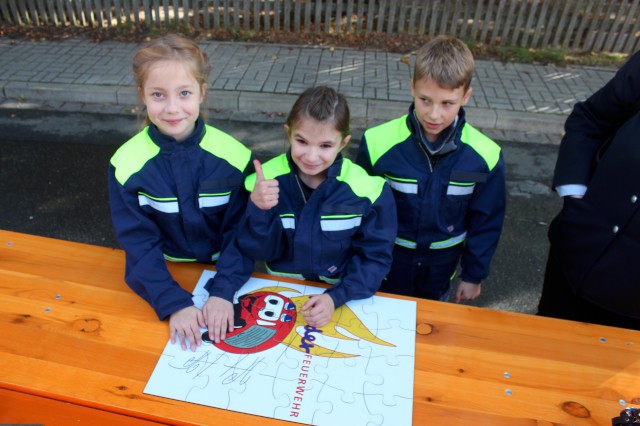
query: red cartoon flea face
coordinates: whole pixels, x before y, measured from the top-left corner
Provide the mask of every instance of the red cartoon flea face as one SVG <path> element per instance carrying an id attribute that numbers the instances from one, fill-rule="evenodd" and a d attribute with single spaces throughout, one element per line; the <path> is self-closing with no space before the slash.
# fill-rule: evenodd
<path id="1" fill-rule="evenodd" d="M 251 294 L 247 294 L 240 297 L 237 304 L 234 304 L 234 324 L 235 328 L 232 332 L 227 334 L 225 340 L 219 343 L 211 342 L 208 336 L 208 332 L 203 332 L 202 339 L 212 343 L 217 347 L 225 351 L 233 353 L 254 353 L 263 351 L 277 345 L 288 335 L 295 325 L 296 315 L 296 306 L 290 299 L 277 293 L 269 292 L 257 292 Z"/>

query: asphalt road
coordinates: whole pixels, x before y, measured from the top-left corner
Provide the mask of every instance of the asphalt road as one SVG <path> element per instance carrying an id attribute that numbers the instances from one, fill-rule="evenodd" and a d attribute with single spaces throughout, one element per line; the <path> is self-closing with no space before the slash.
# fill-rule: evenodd
<path id="1" fill-rule="evenodd" d="M 15 231 L 110 247 L 120 248 L 112 230 L 108 206 L 107 169 L 109 158 L 121 144 L 139 129 L 137 117 L 119 115 L 0 109 L 0 229 Z M 493 262 L 491 276 L 484 282 L 482 294 L 472 305 L 524 313 L 534 313 L 539 298 L 548 245 L 546 234 L 549 222 L 560 208 L 561 201 L 549 188 L 558 146 L 530 143 L 499 141 L 506 159 L 508 194 L 506 219 L 501 241 Z M 211 117 L 209 123 L 233 135 L 252 149 L 257 157 L 263 161 L 284 151 L 285 142 L 282 124 L 222 120 Z M 362 129 L 355 129 L 350 150 L 353 154 L 362 134 Z"/>

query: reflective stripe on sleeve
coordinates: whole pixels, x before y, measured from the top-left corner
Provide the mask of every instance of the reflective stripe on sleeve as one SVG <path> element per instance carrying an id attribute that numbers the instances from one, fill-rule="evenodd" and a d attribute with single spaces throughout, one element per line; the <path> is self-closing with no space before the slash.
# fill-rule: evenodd
<path id="1" fill-rule="evenodd" d="M 181 258 L 172 256 L 165 254 L 163 254 L 164 258 L 169 261 L 174 262 L 196 262 L 197 260 L 198 259 L 192 258 Z M 215 261 L 219 260 L 220 252 L 216 252 L 218 253 L 214 253 L 211 257 L 211 261 Z"/>
<path id="2" fill-rule="evenodd" d="M 335 285 L 339 283 L 341 279 L 337 278 L 331 278 L 323 276 L 319 276 L 319 279 L 329 284 Z"/>
<path id="3" fill-rule="evenodd" d="M 192 258 L 181 258 L 175 257 L 165 254 L 163 254 L 164 258 L 169 261 L 174 262 L 196 262 L 197 260 L 198 259 Z"/>

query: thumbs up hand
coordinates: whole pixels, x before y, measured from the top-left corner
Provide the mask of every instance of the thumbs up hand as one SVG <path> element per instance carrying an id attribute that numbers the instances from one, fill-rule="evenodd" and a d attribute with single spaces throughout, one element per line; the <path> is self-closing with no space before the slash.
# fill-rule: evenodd
<path id="1" fill-rule="evenodd" d="M 277 180 L 273 179 L 266 180 L 259 160 L 255 159 L 253 163 L 256 171 L 256 180 L 254 188 L 250 196 L 251 201 L 259 208 L 263 210 L 269 210 L 278 204 L 279 190 L 279 185 Z"/>

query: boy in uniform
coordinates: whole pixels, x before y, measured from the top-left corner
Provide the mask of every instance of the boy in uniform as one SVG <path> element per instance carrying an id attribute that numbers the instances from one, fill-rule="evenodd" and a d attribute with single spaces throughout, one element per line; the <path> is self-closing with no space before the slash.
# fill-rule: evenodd
<path id="1" fill-rule="evenodd" d="M 441 36 L 430 41 L 417 52 L 411 89 L 413 99 L 408 114 L 367 130 L 360 144 L 356 162 L 371 174 L 384 177 L 391 186 L 397 205 L 398 229 L 393 256 L 393 265 L 379 291 L 444 301 L 448 300 L 458 265 L 461 265 L 460 283 L 455 296 L 456 302 L 474 299 L 480 295 L 481 283 L 489 274 L 489 266 L 501 233 L 505 212 L 505 166 L 500 147 L 466 122 L 464 107 L 472 94 L 471 81 L 474 69 L 474 59 L 468 47 L 461 40 Z"/>

